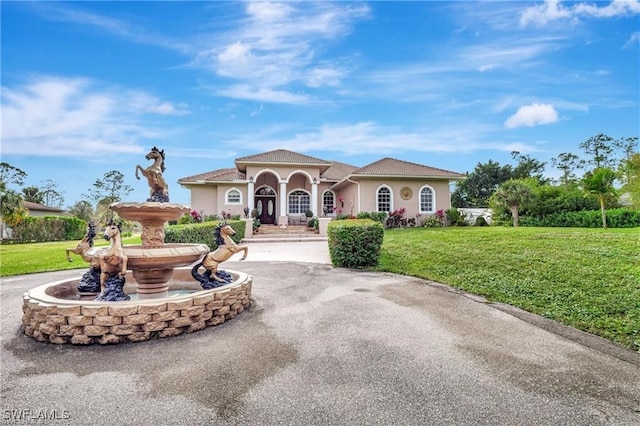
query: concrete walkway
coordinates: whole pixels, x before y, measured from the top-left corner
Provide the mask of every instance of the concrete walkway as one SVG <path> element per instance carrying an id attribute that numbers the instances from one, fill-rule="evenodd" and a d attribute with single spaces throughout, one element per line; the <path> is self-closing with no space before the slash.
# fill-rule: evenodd
<path id="1" fill-rule="evenodd" d="M 30 424 L 38 414 L 59 417 L 44 424 L 95 425 L 183 425 L 240 424 L 263 425 L 391 424 L 432 425 L 640 425 L 640 355 L 598 338 L 504 307 L 422 280 L 404 276 L 333 268 L 327 261 L 326 243 L 251 244 L 248 259 L 242 262 L 234 260 L 224 263 L 225 268 L 246 271 L 254 276 L 253 306 L 230 322 L 187 335 L 127 345 L 79 347 L 42 344 L 20 334 L 21 294 L 32 287 L 58 279 L 79 276 L 80 270 L 6 278 L 0 282 L 1 402 L 1 424 Z M 32 416 L 28 422 L 15 420 L 17 415 Z"/>

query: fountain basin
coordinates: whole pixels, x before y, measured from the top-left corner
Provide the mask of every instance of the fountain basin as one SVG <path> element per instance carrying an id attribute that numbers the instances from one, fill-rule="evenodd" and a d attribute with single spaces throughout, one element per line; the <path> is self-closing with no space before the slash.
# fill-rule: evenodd
<path id="1" fill-rule="evenodd" d="M 246 273 L 228 270 L 235 281 L 214 289 L 204 290 L 192 279 L 189 268 L 176 268 L 169 284 L 167 297 L 114 302 L 95 302 L 92 297 L 83 297 L 77 290 L 77 279 L 62 280 L 36 287 L 23 295 L 23 310 L 22 327 L 24 333 L 38 341 L 59 344 L 87 345 L 145 341 L 154 338 L 170 337 L 201 330 L 207 327 L 218 325 L 234 318 L 250 306 L 252 277 Z M 134 295 L 138 283 L 128 277 L 125 292 Z"/>

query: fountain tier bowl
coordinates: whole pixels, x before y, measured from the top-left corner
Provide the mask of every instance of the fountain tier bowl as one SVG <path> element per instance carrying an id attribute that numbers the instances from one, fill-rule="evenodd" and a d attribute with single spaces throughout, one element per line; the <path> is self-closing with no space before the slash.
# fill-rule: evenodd
<path id="1" fill-rule="evenodd" d="M 124 219 L 142 222 L 163 222 L 178 220 L 181 216 L 190 211 L 190 207 L 186 205 L 173 203 L 151 202 L 138 203 L 128 202 L 118 202 L 110 205 L 109 208 Z"/>
<path id="2" fill-rule="evenodd" d="M 79 345 L 120 343 L 145 341 L 154 338 L 170 337 L 201 330 L 209 326 L 215 326 L 234 318 L 250 306 L 252 277 L 246 273 L 227 270 L 235 281 L 216 289 L 204 290 L 192 280 L 189 268 L 177 268 L 169 285 L 169 297 L 157 299 L 134 300 L 123 302 L 99 302 L 83 298 L 77 291 L 77 280 L 63 280 L 37 287 L 23 295 L 23 332 L 38 341 L 59 344 L 69 343 Z M 124 291 L 135 297 L 136 283 L 128 280 Z"/>

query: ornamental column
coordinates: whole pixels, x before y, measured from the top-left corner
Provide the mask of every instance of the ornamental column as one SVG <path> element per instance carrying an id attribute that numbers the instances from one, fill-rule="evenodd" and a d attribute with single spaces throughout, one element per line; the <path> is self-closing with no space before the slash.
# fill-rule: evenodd
<path id="1" fill-rule="evenodd" d="M 281 181 L 280 184 L 279 194 L 280 200 L 279 218 L 278 223 L 280 226 L 284 226 L 288 225 L 288 219 L 286 207 L 287 197 L 286 191 L 287 189 L 287 181 Z"/>
<path id="2" fill-rule="evenodd" d="M 313 217 L 318 217 L 317 204 L 318 206 L 317 200 L 318 202 L 318 183 L 316 178 L 314 178 L 312 182 L 311 191 L 310 209 L 313 213 Z"/>
<path id="3" fill-rule="evenodd" d="M 250 177 L 250 178 L 247 185 L 247 206 L 249 209 L 251 215 L 251 211 L 255 208 L 254 193 L 255 193 L 253 177 Z"/>

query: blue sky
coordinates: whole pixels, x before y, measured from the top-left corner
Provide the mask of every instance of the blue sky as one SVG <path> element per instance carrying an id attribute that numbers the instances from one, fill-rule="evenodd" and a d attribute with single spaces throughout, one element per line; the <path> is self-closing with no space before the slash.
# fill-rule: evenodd
<path id="1" fill-rule="evenodd" d="M 616 138 L 639 135 L 640 4 L 639 0 L 582 2 L 553 1 L 539 2 L 414 1 L 372 2 L 24 2 L 1 2 L 2 160 L 27 172 L 26 186 L 40 186 L 48 179 L 55 181 L 65 197 L 64 207 L 74 204 L 108 171 L 119 170 L 134 189 L 126 201 L 145 201 L 149 187 L 134 178 L 135 165 L 150 166 L 144 155 L 155 145 L 167 152 L 166 175 L 172 202 L 189 203 L 189 192 L 176 183 L 179 178 L 232 166 L 234 158 L 281 148 L 361 166 L 387 156 L 459 172 L 471 171 L 478 162 L 512 163 L 510 152 L 516 150 L 545 162 L 565 151 L 581 155 L 578 144 L 600 132 Z M 549 177 L 559 174 L 548 165 Z"/>

